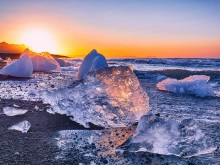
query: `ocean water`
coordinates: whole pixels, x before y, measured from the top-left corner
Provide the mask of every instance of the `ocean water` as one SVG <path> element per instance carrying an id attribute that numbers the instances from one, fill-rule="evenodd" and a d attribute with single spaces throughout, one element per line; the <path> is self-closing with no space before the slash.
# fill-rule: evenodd
<path id="1" fill-rule="evenodd" d="M 142 71 L 158 70 L 171 69 L 180 69 L 192 71 L 208 71 L 206 70 L 215 71 L 220 71 L 220 59 L 216 59 L 210 58 L 212 59 L 204 58 L 206 59 L 200 58 L 150 58 L 146 59 L 109 59 L 108 61 L 113 64 L 120 65 L 131 65 L 135 68 L 134 69 Z"/>

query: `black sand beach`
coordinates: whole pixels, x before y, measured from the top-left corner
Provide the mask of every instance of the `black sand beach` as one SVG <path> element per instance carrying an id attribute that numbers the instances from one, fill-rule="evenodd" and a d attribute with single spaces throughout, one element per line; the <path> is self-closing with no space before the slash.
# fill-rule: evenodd
<path id="1" fill-rule="evenodd" d="M 134 133 L 136 126 L 125 128 L 118 128 L 110 130 L 92 125 L 90 129 L 86 129 L 81 125 L 72 121 L 67 116 L 58 114 L 51 114 L 46 111 L 50 106 L 39 101 L 28 101 L 12 99 L 0 99 L 0 135 L 1 139 L 0 144 L 0 164 L 6 165 L 17 164 L 72 164 L 122 164 L 159 164 L 174 165 L 178 164 L 183 165 L 196 165 L 219 164 L 220 157 L 220 153 L 219 149 L 212 153 L 188 158 L 184 158 L 173 156 L 167 156 L 142 152 L 140 153 L 130 153 L 126 152 L 122 155 L 115 155 L 115 148 L 119 145 L 125 142 L 126 139 Z M 167 92 L 157 91 L 155 79 L 147 76 L 157 74 L 179 79 L 195 74 L 204 74 L 209 75 L 212 81 L 219 77 L 219 72 L 211 71 L 201 71 L 196 72 L 181 70 L 162 70 L 160 71 L 150 71 L 146 72 L 138 71 L 134 71 L 139 79 L 142 86 L 145 90 L 150 98 L 150 109 L 152 113 L 167 119 L 173 119 L 179 121 L 185 118 L 192 118 L 196 119 L 202 131 L 215 142 L 219 148 L 220 137 L 219 139 L 219 111 L 220 103 L 218 97 L 214 97 L 200 98 L 189 95 L 179 95 Z M 25 115 L 11 117 L 3 114 L 3 108 L 8 106 L 12 107 L 16 105 L 20 108 L 29 110 Z M 30 121 L 31 125 L 30 129 L 27 133 L 23 133 L 16 131 L 8 130 L 9 127 L 24 120 Z M 34 77 L 30 79 L 21 79 L 4 76 L 0 76 L 0 83 L 11 81 L 18 83 L 25 82 L 28 84 L 29 80 L 34 80 Z M 87 142 L 89 138 L 96 130 L 100 137 L 96 137 L 96 141 L 91 143 Z M 55 73 L 51 73 L 52 78 L 58 75 Z M 50 73 L 41 73 L 46 77 Z M 2 62 L 2 67 L 6 64 Z M 61 81 L 66 80 L 61 78 Z M 36 110 L 35 106 L 39 107 Z M 45 82 L 49 80 L 45 79 Z"/>
<path id="2" fill-rule="evenodd" d="M 77 123 L 72 121 L 68 117 L 64 115 L 55 114 L 50 114 L 45 110 L 48 106 L 41 102 L 37 102 L 16 100 L 9 100 L 1 99 L 0 104 L 0 135 L 1 139 L 0 144 L 0 164 L 9 164 L 7 165 L 16 164 L 60 164 L 60 162 L 56 162 L 54 158 L 56 153 L 58 149 L 54 144 L 54 140 L 52 137 L 60 130 L 85 130 L 85 128 Z M 12 116 L 14 117 L 7 116 L 2 112 L 3 107 L 9 106 L 13 107 L 14 104 L 18 105 L 20 108 L 29 110 L 26 114 L 19 116 Z M 16 131 L 11 131 L 7 128 L 11 126 L 24 120 L 31 122 L 31 127 L 28 133 L 23 133 Z M 101 128 L 91 125 L 91 129 L 101 129 Z M 39 110 L 34 109 L 35 105 L 39 107 Z"/>

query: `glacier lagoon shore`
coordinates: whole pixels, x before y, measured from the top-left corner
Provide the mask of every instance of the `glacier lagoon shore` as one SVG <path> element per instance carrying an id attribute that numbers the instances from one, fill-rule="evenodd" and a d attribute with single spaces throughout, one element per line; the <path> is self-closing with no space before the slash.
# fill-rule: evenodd
<path id="1" fill-rule="evenodd" d="M 122 155 L 115 155 L 114 150 L 117 146 L 123 143 L 130 135 L 134 133 L 136 126 L 124 128 L 110 129 L 103 130 L 102 128 L 94 126 L 92 128 L 88 129 L 70 120 L 67 116 L 56 114 L 50 114 L 46 111 L 49 105 L 46 105 L 39 101 L 26 101 L 6 99 L 1 99 L 0 103 L 1 109 L 6 106 L 18 105 L 19 107 L 31 110 L 22 116 L 7 117 L 1 113 L 0 117 L 1 133 L 2 139 L 0 143 L 1 149 L 1 163 L 6 164 L 48 164 L 52 163 L 77 164 L 81 163 L 88 164 L 92 163 L 103 164 L 131 164 L 135 163 L 142 164 L 182 164 L 186 165 L 190 164 L 217 164 L 220 160 L 219 150 L 213 153 L 187 158 L 181 158 L 174 156 L 166 156 L 157 154 L 145 153 L 132 153 L 126 152 Z M 217 98 L 199 98 L 192 96 L 176 95 L 172 93 L 162 92 L 155 89 L 154 82 L 146 82 L 146 79 L 140 79 L 141 84 L 148 93 L 150 98 L 150 106 L 151 112 L 167 119 L 174 119 L 179 121 L 185 118 L 192 117 L 196 119 L 200 127 L 206 135 L 214 139 L 216 144 L 220 144 L 219 131 L 219 113 L 218 108 L 219 106 Z M 9 131 L 7 128 L 13 124 L 23 120 L 28 120 L 32 125 L 27 134 L 15 131 Z M 39 110 L 35 110 L 35 106 L 39 106 Z"/>
<path id="2" fill-rule="evenodd" d="M 0 162 L 3 164 L 57 164 L 90 164 L 94 163 L 101 164 L 181 164 L 185 165 L 192 164 L 218 164 L 220 160 L 220 154 L 219 150 L 209 154 L 201 155 L 189 158 L 182 158 L 174 156 L 169 156 L 147 153 L 132 153 L 126 152 L 122 155 L 115 155 L 114 150 L 117 146 L 123 143 L 130 135 L 134 133 L 136 126 L 124 128 L 110 129 L 99 130 L 102 128 L 94 126 L 87 130 L 80 125 L 71 121 L 65 116 L 57 114 L 49 114 L 47 111 L 48 106 L 37 100 L 36 94 L 34 96 L 35 91 L 30 92 L 25 96 L 33 95 L 33 101 L 27 100 L 27 101 L 16 99 L 1 99 L 0 106 L 1 113 L 0 120 L 2 140 L 0 144 L 1 148 L 1 157 Z M 148 76 L 146 71 L 144 76 L 140 76 L 140 74 L 136 73 L 142 86 L 148 94 L 150 98 L 150 106 L 151 112 L 164 118 L 169 119 L 173 119 L 179 121 L 186 118 L 194 118 L 204 133 L 213 140 L 218 147 L 220 143 L 219 124 L 220 111 L 219 110 L 220 105 L 218 97 L 211 97 L 201 98 L 189 95 L 179 95 L 167 92 L 161 92 L 156 89 L 156 83 L 160 78 L 161 75 L 152 74 L 155 78 Z M 73 75 L 76 71 L 72 70 L 71 72 L 55 73 L 41 74 L 43 73 L 36 73 L 33 79 L 23 80 L 9 80 L 4 78 L 0 81 L 6 85 L 10 81 L 12 86 L 21 83 L 34 85 L 31 88 L 39 86 L 40 90 L 47 89 L 52 90 L 62 85 L 69 84 L 72 80 Z M 22 116 L 6 117 L 2 112 L 2 108 L 9 106 L 15 105 L 31 110 Z M 20 132 L 10 131 L 6 128 L 22 120 L 28 120 L 32 125 L 27 134 L 23 134 Z M 45 80 L 49 81 L 45 85 L 41 82 Z M 38 110 L 34 109 L 36 105 L 40 108 Z M 19 92 L 17 96 L 22 95 Z M 67 81 L 63 82 L 64 78 Z"/>

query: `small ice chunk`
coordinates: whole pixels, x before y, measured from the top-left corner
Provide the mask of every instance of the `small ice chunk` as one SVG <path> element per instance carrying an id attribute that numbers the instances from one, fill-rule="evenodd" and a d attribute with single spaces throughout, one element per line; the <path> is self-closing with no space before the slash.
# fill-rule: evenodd
<path id="1" fill-rule="evenodd" d="M 38 86 L 41 87 L 46 87 L 47 84 L 44 82 L 39 82 Z"/>
<path id="2" fill-rule="evenodd" d="M 8 128 L 9 130 L 13 130 L 20 131 L 23 133 L 27 133 L 29 129 L 31 126 L 31 125 L 28 121 L 24 120 L 26 121 L 23 121 Z"/>
<path id="3" fill-rule="evenodd" d="M 28 91 L 28 94 L 32 96 L 36 96 L 37 94 L 38 93 L 36 89 L 32 88 Z"/>
<path id="4" fill-rule="evenodd" d="M 93 50 L 86 56 L 82 62 L 82 64 L 81 64 L 78 72 L 76 76 L 78 80 L 79 79 L 82 79 L 90 72 L 100 68 L 107 67 L 108 67 L 108 66 L 107 62 L 104 56 L 100 54 L 94 49 L 95 50 Z"/>
<path id="5" fill-rule="evenodd" d="M 31 60 L 28 55 L 25 55 L 21 57 L 17 60 L 13 61 L 9 63 L 4 67 L 0 70 L 0 74 L 5 75 L 7 75 L 17 77 L 31 77 L 33 72 L 33 66 Z"/>
<path id="6" fill-rule="evenodd" d="M 169 91 L 175 93 L 188 94 L 192 94 L 201 97 L 209 96 L 213 96 L 214 94 L 212 87 L 206 82 L 209 81 L 210 77 L 205 75 L 193 75 L 181 80 L 173 79 L 169 78 L 162 81 L 157 84 L 157 88 L 160 90 Z"/>
<path id="7" fill-rule="evenodd" d="M 16 155 L 17 155 L 21 154 L 18 152 L 13 153 Z"/>
<path id="8" fill-rule="evenodd" d="M 15 104 L 13 104 L 14 107 L 19 108 L 19 105 Z"/>
<path id="9" fill-rule="evenodd" d="M 4 114 L 8 116 L 12 116 L 21 115 L 25 114 L 28 110 L 25 110 L 12 107 L 4 107 L 3 110 Z"/>
<path id="10" fill-rule="evenodd" d="M 39 110 L 39 107 L 37 105 L 33 108 L 36 110 Z"/>
<path id="11" fill-rule="evenodd" d="M 87 157 L 93 157 L 96 156 L 91 153 L 87 153 L 82 156 Z"/>
<path id="12" fill-rule="evenodd" d="M 46 111 L 51 114 L 55 114 L 55 112 L 50 108 L 49 107 Z"/>
<path id="13" fill-rule="evenodd" d="M 148 96 L 140 85 L 139 81 L 134 73 L 129 67 L 125 66 L 119 66 L 117 67 L 107 67 L 99 69 L 88 74 L 83 81 L 78 81 L 66 88 L 61 88 L 54 91 L 48 92 L 42 96 L 45 103 L 50 104 L 54 112 L 61 114 L 66 114 L 67 116 L 71 116 L 73 120 L 81 124 L 86 127 L 89 127 L 89 122 L 103 127 L 115 127 L 132 125 L 140 119 L 140 117 L 149 111 L 149 100 Z"/>
<path id="14" fill-rule="evenodd" d="M 33 71 L 41 71 L 45 72 L 49 71 L 54 70 L 60 71 L 60 66 L 58 62 L 50 55 L 51 54 L 47 52 L 37 53 L 33 52 L 27 49 L 21 54 L 21 57 L 26 56 L 27 56 L 31 59 L 33 66 Z"/>
<path id="15" fill-rule="evenodd" d="M 136 130 L 135 134 L 131 137 L 123 144 L 115 150 L 120 153 L 124 151 L 133 152 L 147 152 L 165 155 L 174 155 L 182 157 L 189 157 L 208 153 L 213 152 L 216 148 L 212 142 L 213 141 L 205 136 L 196 124 L 196 122 L 192 119 L 183 119 L 180 123 L 176 121 L 172 120 L 167 120 L 158 117 L 150 113 L 141 117 Z"/>

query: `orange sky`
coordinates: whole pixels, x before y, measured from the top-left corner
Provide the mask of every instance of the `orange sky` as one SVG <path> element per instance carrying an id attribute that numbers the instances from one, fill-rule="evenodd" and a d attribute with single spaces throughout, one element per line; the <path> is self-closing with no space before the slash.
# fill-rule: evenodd
<path id="1" fill-rule="evenodd" d="M 220 22 L 218 16 L 220 9 L 220 3 L 216 4 L 210 1 L 210 3 L 197 1 L 193 2 L 186 0 L 185 3 L 179 3 L 169 0 L 169 3 L 163 3 L 163 1 L 159 4 L 152 1 L 147 2 L 139 1 L 122 1 L 102 2 L 98 0 L 81 2 L 77 1 L 66 2 L 56 1 L 31 1 L 29 2 L 20 0 L 17 2 L 9 0 L 2 3 L 0 7 L 0 29 L 1 33 L 0 38 L 0 42 L 4 41 L 9 43 L 26 44 L 34 48 L 39 48 L 39 52 L 43 46 L 48 51 L 55 54 L 59 54 L 68 55 L 72 57 L 83 57 L 94 48 L 107 57 L 137 57 L 141 58 L 148 57 L 211 57 L 220 58 Z M 40 29 L 42 33 L 36 33 Z M 27 33 L 29 31 L 33 32 Z"/>

